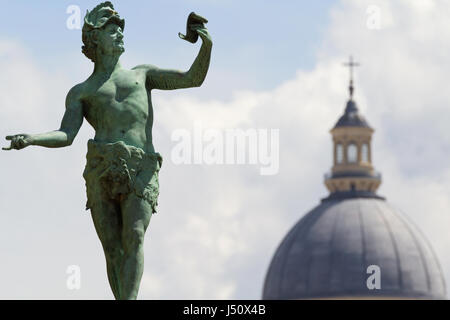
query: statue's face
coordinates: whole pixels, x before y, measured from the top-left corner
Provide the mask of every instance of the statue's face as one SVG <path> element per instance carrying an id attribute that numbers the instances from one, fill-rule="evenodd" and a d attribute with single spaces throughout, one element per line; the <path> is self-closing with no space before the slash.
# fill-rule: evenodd
<path id="1" fill-rule="evenodd" d="M 123 32 L 122 28 L 118 25 L 114 23 L 109 23 L 104 27 L 98 30 L 97 37 L 97 52 L 103 55 L 121 55 L 124 51 Z"/>

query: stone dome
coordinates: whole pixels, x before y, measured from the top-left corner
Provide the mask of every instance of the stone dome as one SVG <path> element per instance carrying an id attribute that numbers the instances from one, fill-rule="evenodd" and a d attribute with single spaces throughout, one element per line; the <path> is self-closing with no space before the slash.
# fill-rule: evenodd
<path id="1" fill-rule="evenodd" d="M 446 292 L 444 278 L 439 264 L 431 247 L 416 227 L 402 214 L 381 198 L 358 198 L 323 199 L 322 203 L 305 215 L 290 231 L 281 243 L 272 260 L 266 278 L 263 293 L 263 299 L 303 299 L 326 298 L 407 298 L 446 299 Z M 380 267 L 381 288 L 369 290 L 366 283 L 369 275 L 366 268 L 371 265 L 376 265 Z"/>
<path id="2" fill-rule="evenodd" d="M 336 124 L 334 128 L 343 127 L 365 127 L 369 128 L 370 127 L 368 123 L 364 117 L 359 113 L 359 110 L 356 103 L 353 99 L 349 99 L 347 103 L 344 114 L 340 117 Z"/>

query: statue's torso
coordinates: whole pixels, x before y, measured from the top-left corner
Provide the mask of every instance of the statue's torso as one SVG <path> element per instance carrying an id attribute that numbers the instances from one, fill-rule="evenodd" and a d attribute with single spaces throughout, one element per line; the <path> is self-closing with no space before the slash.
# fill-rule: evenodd
<path id="1" fill-rule="evenodd" d="M 146 78 L 145 73 L 139 70 L 127 70 L 121 69 L 113 72 L 109 78 L 105 81 L 95 75 L 90 77 L 84 84 L 82 98 L 84 115 L 87 120 L 94 128 L 96 132 L 94 140 L 104 142 L 113 142 L 122 141 L 127 144 L 141 148 L 147 152 L 153 152 L 152 137 L 151 133 L 153 121 L 153 111 L 151 100 L 150 89 L 146 87 Z"/>

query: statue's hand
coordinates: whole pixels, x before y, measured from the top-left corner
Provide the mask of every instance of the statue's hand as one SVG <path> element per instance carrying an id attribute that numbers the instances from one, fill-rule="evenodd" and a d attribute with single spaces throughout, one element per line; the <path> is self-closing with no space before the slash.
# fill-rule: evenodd
<path id="1" fill-rule="evenodd" d="M 194 24 L 190 26 L 192 30 L 196 32 L 201 38 L 204 44 L 208 45 L 212 45 L 212 39 L 209 33 L 207 28 L 203 25 L 205 24 Z"/>
<path id="2" fill-rule="evenodd" d="M 209 34 L 205 25 L 208 21 L 207 19 L 201 16 L 196 14 L 195 12 L 191 12 L 187 18 L 186 35 L 179 33 L 179 37 L 184 40 L 188 41 L 192 43 L 196 43 L 199 35 L 202 39 L 204 44 L 208 45 L 212 45 L 212 40 Z"/>
<path id="3" fill-rule="evenodd" d="M 16 134 L 18 135 L 6 136 L 6 140 L 12 141 L 9 148 L 2 148 L 2 150 L 10 150 L 14 149 L 19 150 L 31 145 L 31 136 L 27 134 Z"/>

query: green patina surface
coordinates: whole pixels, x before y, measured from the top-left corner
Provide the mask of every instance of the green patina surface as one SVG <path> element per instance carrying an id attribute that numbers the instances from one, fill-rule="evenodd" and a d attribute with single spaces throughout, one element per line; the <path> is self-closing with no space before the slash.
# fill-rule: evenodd
<path id="1" fill-rule="evenodd" d="M 110 2 L 103 2 L 86 14 L 82 34 L 83 43 L 82 52 L 95 63 L 94 70 L 87 80 L 74 86 L 69 92 L 66 99 L 66 110 L 59 130 L 41 134 L 19 134 L 5 137 L 12 142 L 6 150 L 15 149 L 19 150 L 32 145 L 53 148 L 65 147 L 71 145 L 85 118 L 95 130 L 95 137 L 88 142 L 87 164 L 83 175 L 86 181 L 88 201 L 87 206 L 91 213 L 95 227 L 105 253 L 109 283 L 116 299 L 136 299 L 144 267 L 143 245 L 145 232 L 156 208 L 159 191 L 158 173 L 162 163 L 162 158 L 154 149 L 152 139 L 153 111 L 151 100 L 151 89 L 169 90 L 201 86 L 209 68 L 212 43 L 211 38 L 204 24 L 208 21 L 192 12 L 188 17 L 186 35 L 180 34 L 181 38 L 193 43 L 200 37 L 203 41 L 200 50 L 190 69 L 186 72 L 160 69 L 152 65 L 140 65 L 130 70 L 122 68 L 119 59 L 124 50 L 123 35 L 125 24 Z"/>

